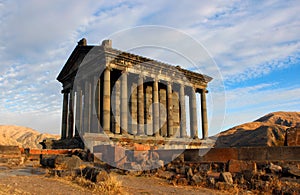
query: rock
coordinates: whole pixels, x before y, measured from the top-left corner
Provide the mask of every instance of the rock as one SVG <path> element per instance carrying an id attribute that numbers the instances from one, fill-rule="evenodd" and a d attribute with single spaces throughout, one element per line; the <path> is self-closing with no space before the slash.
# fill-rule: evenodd
<path id="1" fill-rule="evenodd" d="M 192 168 L 188 168 L 187 174 L 187 178 L 190 179 L 192 178 L 194 174 L 193 173 Z"/>
<path id="2" fill-rule="evenodd" d="M 233 181 L 232 176 L 230 172 L 222 172 L 221 174 L 220 172 L 219 180 L 228 184 L 233 184 Z"/>
<path id="3" fill-rule="evenodd" d="M 98 182 L 102 182 L 107 180 L 109 177 L 108 173 L 103 169 L 94 167 L 85 167 L 84 169 L 80 170 L 81 171 L 77 174 L 79 174 L 84 177 L 84 178 L 96 183 Z"/>
<path id="4" fill-rule="evenodd" d="M 269 163 L 271 164 L 267 167 L 267 171 L 273 173 L 277 173 L 282 172 L 282 167 L 278 165 L 274 165 L 273 163 Z"/>
<path id="5" fill-rule="evenodd" d="M 177 184 L 182 185 L 187 185 L 188 184 L 188 180 L 185 178 L 180 178 L 177 180 Z"/>
<path id="6" fill-rule="evenodd" d="M 74 169 L 78 169 L 82 163 L 82 160 L 77 156 L 72 155 L 71 157 L 62 155 L 58 155 L 55 159 L 55 168 L 65 169 L 70 170 Z"/>
<path id="7" fill-rule="evenodd" d="M 208 177 L 207 179 L 207 183 L 208 187 L 214 188 L 215 184 L 215 178 L 213 177 Z"/>
<path id="8" fill-rule="evenodd" d="M 192 183 L 196 185 L 199 185 L 204 182 L 202 181 L 204 180 L 200 173 L 196 173 L 196 175 L 195 173 L 191 179 Z"/>
<path id="9" fill-rule="evenodd" d="M 211 171 L 211 164 L 209 163 L 201 163 L 199 166 L 199 170 L 200 172 L 204 172 Z"/>
<path id="10" fill-rule="evenodd" d="M 175 173 L 174 172 L 166 171 L 158 170 L 157 172 L 157 176 L 164 179 L 171 180 L 175 175 Z"/>
<path id="11" fill-rule="evenodd" d="M 224 182 L 217 182 L 215 185 L 215 187 L 219 190 L 228 190 L 232 188 L 233 186 L 234 185 Z"/>
<path id="12" fill-rule="evenodd" d="M 274 180 L 274 175 L 270 174 L 264 174 L 266 175 L 261 175 L 260 178 L 262 181 L 270 181 Z"/>
<path id="13" fill-rule="evenodd" d="M 300 170 L 295 166 L 289 166 L 287 170 L 288 173 L 293 176 L 300 177 Z"/>

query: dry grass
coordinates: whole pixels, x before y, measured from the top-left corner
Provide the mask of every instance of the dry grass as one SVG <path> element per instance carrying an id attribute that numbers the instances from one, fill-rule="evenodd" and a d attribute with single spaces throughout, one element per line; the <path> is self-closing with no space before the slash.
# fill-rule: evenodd
<path id="1" fill-rule="evenodd" d="M 116 176 L 110 176 L 106 181 L 95 183 L 91 181 L 84 178 L 85 177 L 80 177 L 76 176 L 78 177 L 66 177 L 64 178 L 79 186 L 90 190 L 94 192 L 94 193 L 109 194 L 126 194 L 126 193 L 122 191 L 122 185 L 121 181 L 118 180 Z"/>

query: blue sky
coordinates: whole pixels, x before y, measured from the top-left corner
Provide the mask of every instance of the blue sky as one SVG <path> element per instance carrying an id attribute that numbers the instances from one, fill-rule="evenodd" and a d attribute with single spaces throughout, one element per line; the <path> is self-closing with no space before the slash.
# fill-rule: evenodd
<path id="1" fill-rule="evenodd" d="M 42 132 L 59 133 L 60 128 L 62 97 L 60 93 L 61 85 L 56 81 L 56 77 L 75 46 L 82 37 L 86 37 L 90 44 L 100 44 L 103 39 L 118 31 L 144 25 L 156 25 L 169 27 L 185 33 L 204 46 L 216 63 L 224 82 L 225 92 L 226 114 L 219 114 L 217 108 L 214 114 L 219 116 L 217 120 L 225 120 L 222 129 L 253 120 L 265 114 L 275 111 L 300 111 L 300 35 L 300 1 L 202 1 L 194 0 L 178 1 L 154 0 L 150 2 L 134 0 L 128 1 L 71 1 L 26 1 L 0 0 L 0 105 L 0 124 L 13 124 L 31 127 Z M 210 135 L 218 133 L 219 129 L 215 129 L 211 126 Z M 208 67 L 203 72 L 209 75 L 213 74 Z M 213 104 L 218 107 L 218 101 Z M 209 121 L 212 125 L 216 121 Z M 218 90 L 210 93 L 218 93 Z"/>

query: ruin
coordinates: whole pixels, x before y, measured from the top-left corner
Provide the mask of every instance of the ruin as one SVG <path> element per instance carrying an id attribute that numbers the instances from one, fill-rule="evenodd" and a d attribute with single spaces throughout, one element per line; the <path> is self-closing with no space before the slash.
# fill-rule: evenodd
<path id="1" fill-rule="evenodd" d="M 211 77 L 183 69 L 179 66 L 173 66 L 144 57 L 112 48 L 112 40 L 104 40 L 100 46 L 95 46 L 87 45 L 86 39 L 81 39 L 56 79 L 62 83 L 63 105 L 62 116 L 61 139 L 71 138 L 75 136 L 89 134 L 104 134 L 114 137 L 118 135 L 126 135 L 127 138 L 152 137 L 164 140 L 170 138 L 199 140 L 198 132 L 197 99 L 196 93 L 200 93 L 200 97 L 202 129 L 202 139 L 208 138 L 208 127 L 206 101 L 207 85 L 212 79 Z M 188 110 L 190 121 L 187 122 L 187 114 Z M 191 131 L 187 132 L 187 124 L 190 124 L 189 130 Z"/>

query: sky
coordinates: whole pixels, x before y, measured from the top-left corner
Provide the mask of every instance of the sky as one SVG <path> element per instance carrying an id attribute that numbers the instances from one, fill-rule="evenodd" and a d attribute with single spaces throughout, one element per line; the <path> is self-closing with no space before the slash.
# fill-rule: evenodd
<path id="1" fill-rule="evenodd" d="M 118 32 L 142 26 L 156 26 L 175 30 L 189 36 L 196 42 L 202 45 L 215 63 L 215 67 L 207 67 L 202 69 L 204 74 L 214 76 L 217 67 L 218 77 L 209 87 L 209 105 L 210 127 L 209 134 L 213 135 L 230 127 L 254 120 L 270 112 L 279 111 L 300 111 L 300 13 L 300 1 L 210 1 L 188 0 L 183 1 L 163 0 L 141 1 L 137 0 L 125 1 L 121 0 L 103 1 L 49 1 L 27 0 L 29 1 L 0 0 L 0 124 L 12 124 L 30 127 L 39 131 L 59 134 L 61 125 L 61 110 L 62 104 L 61 85 L 56 78 L 78 41 L 84 37 L 88 40 L 88 44 L 98 45 L 104 39 L 113 35 Z M 159 60 L 169 62 L 169 57 L 159 56 Z M 223 111 L 217 106 L 224 100 Z M 213 127 L 213 123 L 221 123 L 220 128 Z M 218 85 L 225 90 L 218 91 Z M 223 98 L 219 102 L 217 98 Z M 213 97 L 217 97 L 213 102 Z"/>

